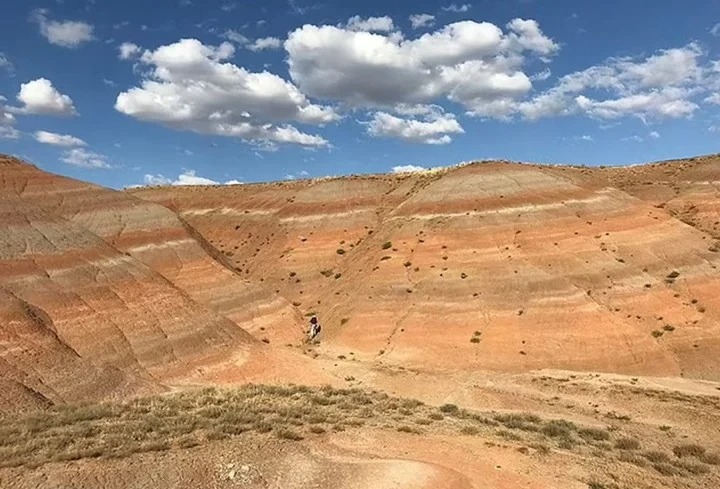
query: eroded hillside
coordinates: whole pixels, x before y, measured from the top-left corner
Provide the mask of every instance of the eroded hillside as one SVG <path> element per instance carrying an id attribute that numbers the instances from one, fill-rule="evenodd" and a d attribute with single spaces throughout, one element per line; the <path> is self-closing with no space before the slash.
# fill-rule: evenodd
<path id="1" fill-rule="evenodd" d="M 551 368 L 717 379 L 720 374 L 720 272 L 719 233 L 720 161 L 716 156 L 637 167 L 594 169 L 493 162 L 417 174 L 356 177 L 229 187 L 146 188 L 131 191 L 131 195 L 168 207 L 208 240 L 240 274 L 271 289 L 307 313 L 318 312 L 326 329 L 318 353 L 391 365 L 440 369 L 520 371 Z"/>
<path id="2" fill-rule="evenodd" d="M 0 159 L 0 331 L 0 393 L 0 402 L 7 406 L 42 405 L 51 402 L 120 397 L 163 390 L 166 384 L 209 383 L 251 378 L 260 365 L 265 375 L 292 376 L 293 367 L 280 365 L 260 340 L 247 332 L 259 326 L 288 342 L 298 342 L 302 335 L 300 314 L 285 299 L 233 272 L 206 252 L 200 237 L 194 236 L 170 210 L 123 193 L 48 174 L 15 159 Z"/>
<path id="3" fill-rule="evenodd" d="M 0 162 L 0 486 L 17 487 L 299 487 L 593 488 L 716 487 L 719 481 L 720 263 L 720 158 L 709 157 L 638 167 L 595 169 L 492 162 L 417 174 L 356 177 L 229 187 L 147 188 L 118 192 L 48 174 L 12 158 Z M 324 328 L 319 342 L 303 344 L 304 315 L 317 311 Z M 247 386 L 252 382 L 303 386 Z"/>

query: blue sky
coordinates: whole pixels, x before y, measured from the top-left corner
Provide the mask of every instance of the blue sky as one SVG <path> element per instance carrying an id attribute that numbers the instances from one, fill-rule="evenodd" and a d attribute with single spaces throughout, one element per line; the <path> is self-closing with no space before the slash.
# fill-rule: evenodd
<path id="1" fill-rule="evenodd" d="M 458 2 L 426 0 L 418 2 L 279 0 L 261 2 L 198 0 L 48 0 L 42 1 L 6 0 L 0 26 L 0 152 L 18 155 L 47 170 L 117 188 L 146 183 L 248 182 L 446 166 L 467 160 L 497 158 L 527 161 L 600 165 L 624 164 L 719 152 L 720 130 L 720 1 L 687 2 L 647 0 L 595 2 L 523 0 Z"/>

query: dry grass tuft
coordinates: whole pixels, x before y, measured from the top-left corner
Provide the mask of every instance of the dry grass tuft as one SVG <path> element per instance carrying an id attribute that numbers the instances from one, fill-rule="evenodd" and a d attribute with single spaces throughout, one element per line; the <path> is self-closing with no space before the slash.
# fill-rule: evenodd
<path id="1" fill-rule="evenodd" d="M 695 444 L 686 444 L 673 447 L 673 452 L 676 457 L 680 458 L 689 456 L 694 457 L 699 457 L 705 454 L 706 450 L 705 448 L 699 445 Z"/>
<path id="2" fill-rule="evenodd" d="M 311 387 L 292 385 L 276 386 L 248 385 L 237 389 L 208 388 L 111 404 L 57 406 L 41 412 L 0 416 L 0 467 L 18 466 L 37 467 L 52 461 L 58 462 L 91 458 L 123 458 L 135 453 L 190 449 L 200 445 L 243 436 L 271 436 L 290 441 L 299 441 L 311 436 L 354 429 L 363 426 L 417 435 L 428 433 L 476 435 L 502 442 L 535 449 L 540 454 L 550 453 L 551 448 L 570 450 L 604 459 L 612 458 L 667 475 L 689 477 L 702 475 L 720 463 L 720 457 L 695 444 L 677 445 L 673 450 L 675 457 L 664 451 L 639 451 L 641 443 L 633 438 L 620 437 L 611 430 L 580 426 L 563 419 L 546 420 L 532 413 L 480 413 L 463 409 L 452 403 L 438 407 L 428 406 L 418 400 L 393 398 L 384 393 L 353 388 Z M 617 455 L 610 453 L 613 448 L 620 449 Z"/>
<path id="3" fill-rule="evenodd" d="M 640 442 L 633 438 L 621 438 L 615 441 L 615 448 L 623 450 L 636 450 L 640 449 Z"/>

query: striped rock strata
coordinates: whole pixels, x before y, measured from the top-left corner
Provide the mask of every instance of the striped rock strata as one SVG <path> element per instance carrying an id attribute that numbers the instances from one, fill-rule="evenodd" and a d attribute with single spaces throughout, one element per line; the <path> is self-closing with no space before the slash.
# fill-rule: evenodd
<path id="1" fill-rule="evenodd" d="M 197 231 L 245 277 L 260 281 L 307 312 L 319 312 L 325 327 L 321 352 L 411 368 L 518 371 L 551 368 L 672 376 L 678 375 L 717 380 L 720 376 L 720 253 L 716 253 L 719 159 L 711 157 L 697 160 L 617 169 L 590 169 L 493 162 L 407 175 L 355 177 L 256 185 L 192 188 L 149 188 L 130 191 L 131 195 L 169 207 Z M 694 204 L 696 225 L 681 216 L 675 209 Z"/>

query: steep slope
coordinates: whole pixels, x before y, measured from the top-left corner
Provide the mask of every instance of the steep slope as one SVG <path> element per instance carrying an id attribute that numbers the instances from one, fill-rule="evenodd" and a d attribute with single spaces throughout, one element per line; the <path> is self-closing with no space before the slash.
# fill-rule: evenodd
<path id="1" fill-rule="evenodd" d="M 259 326 L 287 341 L 297 341 L 301 334 L 299 313 L 286 301 L 243 280 L 210 257 L 170 211 L 121 193 L 51 175 L 13 159 L 3 158 L 0 162 L 0 318 L 0 366 L 3 385 L 12 385 L 25 403 L 117 397 L 159 389 L 162 383 L 214 382 L 235 376 L 246 366 L 253 372 L 264 362 L 271 373 L 274 361 L 268 355 L 266 346 L 241 328 Z"/>
<path id="2" fill-rule="evenodd" d="M 483 163 L 442 171 L 396 176 L 374 176 L 230 187 L 137 189 L 131 194 L 172 208 L 248 277 L 270 286 L 307 312 L 318 311 L 326 329 L 320 352 L 412 368 L 522 371 L 541 367 L 657 375 L 681 375 L 709 379 L 720 378 L 720 287 L 720 254 L 713 252 L 708 228 L 688 226 L 656 201 L 664 196 L 639 192 L 640 179 L 652 180 L 653 175 L 631 178 L 635 169 L 597 170 L 505 163 Z M 718 221 L 715 194 L 697 193 L 716 177 L 717 157 L 691 163 L 692 171 L 682 171 L 683 162 L 652 166 L 647 171 L 678 173 L 666 184 L 680 189 L 675 199 L 703 197 L 703 223 Z"/>

